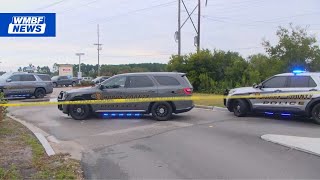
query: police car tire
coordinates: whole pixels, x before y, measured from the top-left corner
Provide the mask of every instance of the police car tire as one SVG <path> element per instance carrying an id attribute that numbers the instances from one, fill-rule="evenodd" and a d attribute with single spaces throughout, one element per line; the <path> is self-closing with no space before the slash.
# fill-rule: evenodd
<path id="1" fill-rule="evenodd" d="M 152 115 L 156 120 L 161 121 L 166 121 L 172 118 L 173 109 L 171 105 L 167 102 L 157 102 L 153 104 L 151 110 Z"/>
<path id="2" fill-rule="evenodd" d="M 46 94 L 44 89 L 42 88 L 38 88 L 36 89 L 34 94 L 35 98 L 43 98 L 45 95 Z"/>
<path id="3" fill-rule="evenodd" d="M 72 87 L 75 87 L 76 86 L 76 82 L 72 82 Z"/>
<path id="4" fill-rule="evenodd" d="M 53 85 L 53 87 L 57 87 L 57 83 L 54 82 Z"/>
<path id="5" fill-rule="evenodd" d="M 312 113 L 311 111 L 312 115 L 312 118 L 315 123 L 320 124 L 320 115 L 319 117 L 320 109 L 320 103 L 316 104 L 312 109 Z"/>
<path id="6" fill-rule="evenodd" d="M 88 118 L 90 114 L 90 109 L 88 105 L 70 105 L 69 110 L 70 115 L 73 119 L 78 120 L 84 120 Z M 81 108 L 83 112 L 80 114 L 74 111 L 74 108 L 78 108 L 77 107 Z"/>
<path id="7" fill-rule="evenodd" d="M 239 117 L 243 117 L 247 115 L 248 110 L 248 106 L 245 100 L 241 99 L 238 99 L 234 101 L 233 104 L 233 111 L 235 116 Z"/>

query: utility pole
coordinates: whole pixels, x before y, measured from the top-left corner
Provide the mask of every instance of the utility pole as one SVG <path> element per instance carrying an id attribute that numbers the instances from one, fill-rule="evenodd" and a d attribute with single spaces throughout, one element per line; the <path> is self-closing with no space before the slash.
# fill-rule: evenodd
<path id="1" fill-rule="evenodd" d="M 178 0 L 178 30 L 175 35 L 175 38 L 178 43 L 178 54 L 180 57 L 181 53 L 181 30 L 187 21 L 190 19 L 191 22 L 197 35 L 195 36 L 194 41 L 194 45 L 196 46 L 198 54 L 200 52 L 201 34 L 201 0 L 198 0 L 198 2 L 197 4 L 192 11 L 189 11 L 184 1 L 186 0 Z M 181 26 L 181 1 L 183 5 L 188 15 L 188 16 Z M 192 16 L 196 9 L 198 9 L 198 23 L 196 28 L 196 26 L 194 21 L 193 20 Z M 206 0 L 205 4 L 207 7 L 208 0 Z"/>
<path id="2" fill-rule="evenodd" d="M 181 0 L 178 0 L 178 33 L 177 37 L 178 41 L 178 57 L 182 56 L 181 55 Z"/>
<path id="3" fill-rule="evenodd" d="M 75 55 L 79 57 L 79 69 L 78 73 L 79 85 L 80 83 L 80 79 L 82 78 L 81 65 L 81 56 L 86 54 L 82 53 L 76 53 Z"/>
<path id="4" fill-rule="evenodd" d="M 100 44 L 100 38 L 99 23 L 97 26 L 97 30 L 98 42 L 95 44 L 93 44 L 97 46 L 98 56 L 98 68 L 97 69 L 98 73 L 97 73 L 99 77 L 100 75 L 100 50 L 102 50 L 102 44 Z"/>
<path id="5" fill-rule="evenodd" d="M 197 53 L 201 52 L 200 51 L 200 42 L 201 28 L 201 0 L 198 0 L 198 27 L 197 31 L 198 29 L 197 42 Z"/>

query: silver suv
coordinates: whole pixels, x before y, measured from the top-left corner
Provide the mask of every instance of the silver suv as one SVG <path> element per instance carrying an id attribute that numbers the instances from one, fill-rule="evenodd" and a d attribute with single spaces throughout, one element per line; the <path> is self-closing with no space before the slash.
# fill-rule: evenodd
<path id="1" fill-rule="evenodd" d="M 193 88 L 184 73 L 162 72 L 164 73 L 132 73 L 117 75 L 110 78 L 98 85 L 94 87 L 71 90 L 72 91 L 61 92 L 58 98 L 58 102 L 71 101 L 113 99 L 151 98 L 158 97 L 168 97 L 191 96 Z M 156 120 L 166 120 L 170 119 L 173 113 L 181 113 L 189 111 L 194 107 L 193 103 L 190 99 L 185 101 L 175 101 L 153 102 L 116 103 L 114 104 L 99 104 L 77 105 L 59 105 L 58 108 L 64 113 L 71 115 L 71 117 L 77 120 L 87 119 L 89 115 L 94 113 L 106 117 L 133 117 L 151 113 Z"/>
<path id="2" fill-rule="evenodd" d="M 258 85 L 254 85 L 253 87 L 245 87 L 233 89 L 226 92 L 227 98 L 223 100 L 225 105 L 229 111 L 234 113 L 234 115 L 239 117 L 244 116 L 251 112 L 263 113 L 267 115 L 277 115 L 284 116 L 301 115 L 311 117 L 316 123 L 320 124 L 320 73 L 315 73 L 300 71 L 295 71 L 291 73 L 278 74 L 264 81 Z M 236 96 L 243 96 L 246 98 L 236 98 Z M 255 97 L 253 97 L 259 95 L 266 97 Z M 251 99 L 250 96 L 253 96 Z"/>
<path id="3" fill-rule="evenodd" d="M 49 94 L 53 92 L 53 86 L 51 80 L 51 78 L 47 75 L 43 74 L 27 73 L 6 73 L 1 76 L 0 77 L 0 92 L 4 93 L 5 97 L 10 98 L 19 98 L 23 97 L 28 98 L 34 96 L 37 98 L 42 98 L 47 94 Z"/>

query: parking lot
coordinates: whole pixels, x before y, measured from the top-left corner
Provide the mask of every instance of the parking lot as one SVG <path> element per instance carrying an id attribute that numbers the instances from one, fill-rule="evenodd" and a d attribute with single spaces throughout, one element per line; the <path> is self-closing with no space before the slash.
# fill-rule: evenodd
<path id="1" fill-rule="evenodd" d="M 24 107 L 10 108 L 10 114 L 20 119 L 28 122 L 40 128 L 54 137 L 51 143 L 55 148 L 75 154 L 80 153 L 86 177 L 90 179 L 109 178 L 315 178 L 319 177 L 320 157 L 294 150 L 262 140 L 260 137 L 265 134 L 277 134 L 310 137 L 320 137 L 319 127 L 308 120 L 294 118 L 275 119 L 268 117 L 252 117 L 236 118 L 230 113 L 222 109 L 208 110 L 196 108 L 188 113 L 177 115 L 170 121 L 156 121 L 149 117 L 124 119 L 126 118 L 110 119 L 94 118 L 84 121 L 77 121 L 61 113 L 56 106 L 45 106 L 41 107 Z M 63 88 L 56 88 L 50 98 L 54 98 Z"/>

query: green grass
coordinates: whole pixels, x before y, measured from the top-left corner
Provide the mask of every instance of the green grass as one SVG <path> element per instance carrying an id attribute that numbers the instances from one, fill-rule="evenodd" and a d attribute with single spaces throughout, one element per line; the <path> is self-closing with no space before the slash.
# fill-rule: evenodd
<path id="1" fill-rule="evenodd" d="M 53 156 L 48 157 L 44 150 L 42 146 L 35 136 L 29 130 L 19 123 L 10 119 L 6 119 L 0 123 L 0 153 L 2 157 L 0 157 L 0 180 L 23 179 L 83 179 L 81 167 L 79 161 L 71 159 L 69 154 L 57 154 Z M 25 157 L 24 153 L 26 149 L 29 149 L 29 152 L 31 152 L 30 157 Z M 26 169 L 32 169 L 28 172 L 23 171 Z"/>
<path id="2" fill-rule="evenodd" d="M 194 100 L 194 102 L 197 106 L 198 105 L 213 106 L 224 107 L 223 100 L 223 98 L 218 95 L 218 96 L 214 94 L 197 93 L 193 93 L 193 96 L 196 96 L 202 98 L 199 100 Z"/>
<path id="3" fill-rule="evenodd" d="M 11 179 L 10 180 L 22 179 L 18 171 L 16 166 L 15 165 L 11 165 L 9 169 L 7 169 L 7 170 L 0 167 L 0 180 L 4 180 L 9 179 L 7 180 Z"/>

